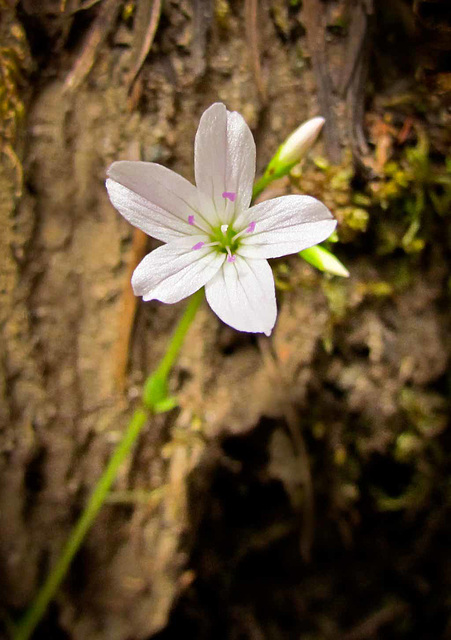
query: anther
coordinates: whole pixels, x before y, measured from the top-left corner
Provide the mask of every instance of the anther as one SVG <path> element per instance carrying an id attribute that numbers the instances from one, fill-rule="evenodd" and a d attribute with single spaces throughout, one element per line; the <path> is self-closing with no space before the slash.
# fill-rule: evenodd
<path id="1" fill-rule="evenodd" d="M 196 227 L 202 231 L 207 234 L 209 234 L 209 230 L 205 228 L 203 224 L 199 224 L 194 215 L 189 215 L 188 218 L 188 223 L 192 226 Z"/>
<path id="2" fill-rule="evenodd" d="M 236 198 L 236 193 L 234 192 L 223 192 L 222 195 L 223 198 L 228 199 L 232 202 L 235 202 Z"/>
<path id="3" fill-rule="evenodd" d="M 234 236 L 233 235 L 232 242 L 233 242 L 244 234 L 247 233 L 253 233 L 255 230 L 256 226 L 256 222 L 252 221 L 246 229 L 238 233 Z"/>
<path id="4" fill-rule="evenodd" d="M 235 262 L 236 260 L 236 256 L 231 253 L 230 247 L 226 246 L 228 247 L 225 247 L 228 254 L 227 261 L 228 262 Z"/>
<path id="5" fill-rule="evenodd" d="M 199 242 L 192 247 L 192 250 L 198 250 L 202 248 L 205 244 L 206 243 L 202 242 L 203 241 Z"/>

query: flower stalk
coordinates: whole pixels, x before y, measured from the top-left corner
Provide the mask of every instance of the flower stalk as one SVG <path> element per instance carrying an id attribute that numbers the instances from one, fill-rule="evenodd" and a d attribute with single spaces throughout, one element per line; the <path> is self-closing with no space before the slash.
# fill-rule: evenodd
<path id="1" fill-rule="evenodd" d="M 177 325 L 163 357 L 155 372 L 149 376 L 144 386 L 141 406 L 135 410 L 121 440 L 116 447 L 93 491 L 79 519 L 72 530 L 66 543 L 55 565 L 39 590 L 35 599 L 22 620 L 12 633 L 12 640 L 28 640 L 43 617 L 66 575 L 73 560 L 107 498 L 121 465 L 128 456 L 152 414 L 168 411 L 176 405 L 176 401 L 168 395 L 168 377 L 178 356 L 188 330 L 192 323 L 203 298 L 203 291 L 199 291 L 190 298 L 184 313 Z"/>

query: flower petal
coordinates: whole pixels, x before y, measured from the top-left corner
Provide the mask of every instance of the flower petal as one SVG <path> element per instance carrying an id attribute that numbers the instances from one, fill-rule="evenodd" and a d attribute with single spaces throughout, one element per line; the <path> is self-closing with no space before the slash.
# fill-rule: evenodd
<path id="1" fill-rule="evenodd" d="M 217 273 L 225 259 L 225 255 L 217 252 L 208 247 L 193 249 L 199 242 L 205 242 L 207 237 L 198 235 L 177 239 L 154 250 L 144 258 L 135 270 L 132 277 L 132 284 L 135 295 L 142 296 L 144 301 L 156 299 L 166 303 L 174 303 L 187 297 L 202 287 Z"/>
<path id="2" fill-rule="evenodd" d="M 277 312 L 274 281 L 271 269 L 266 260 L 245 260 L 237 256 L 235 262 L 225 262 L 216 275 L 206 285 L 206 298 L 209 305 L 222 321 L 234 328 L 241 331 L 259 333 L 270 335 L 275 323 Z"/>
<path id="3" fill-rule="evenodd" d="M 236 221 L 236 228 L 255 222 L 255 231 L 243 236 L 238 252 L 240 256 L 263 259 L 274 258 L 298 252 L 320 243 L 330 236 L 334 230 L 337 223 L 326 206 L 319 201 L 309 196 L 288 195 L 263 202 L 251 208 Z"/>
<path id="4" fill-rule="evenodd" d="M 120 161 L 112 164 L 108 170 L 109 178 L 106 183 L 109 196 L 112 203 L 129 222 L 151 236 L 161 241 L 168 242 L 179 237 L 196 234 L 200 231 L 188 222 L 190 216 L 194 215 L 196 221 L 202 221 L 199 211 L 199 202 L 197 189 L 185 179 L 174 172 L 158 164 L 143 162 Z M 209 225 L 204 222 L 204 226 L 209 230 Z"/>
<path id="5" fill-rule="evenodd" d="M 202 209 L 205 215 L 209 215 L 215 225 L 230 222 L 235 216 L 249 207 L 252 196 L 253 183 L 255 175 L 255 144 L 251 131 L 241 115 L 236 112 L 229 112 L 223 103 L 215 103 L 205 111 L 201 118 L 195 140 L 195 174 L 197 186 L 202 195 Z"/>

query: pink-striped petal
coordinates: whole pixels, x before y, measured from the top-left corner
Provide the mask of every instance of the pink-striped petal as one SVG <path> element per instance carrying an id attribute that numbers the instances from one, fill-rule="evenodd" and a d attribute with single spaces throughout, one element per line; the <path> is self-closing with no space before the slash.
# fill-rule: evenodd
<path id="1" fill-rule="evenodd" d="M 225 254 L 214 251 L 211 247 L 197 246 L 207 239 L 203 236 L 199 235 L 177 239 L 154 250 L 144 258 L 133 273 L 132 284 L 135 295 L 142 296 L 144 301 L 156 299 L 166 303 L 175 303 L 189 296 L 206 284 L 217 273 L 225 259 Z"/>
<path id="2" fill-rule="evenodd" d="M 228 223 L 241 212 L 248 208 L 251 203 L 253 183 L 255 175 L 255 144 L 251 131 L 241 115 L 236 112 L 229 112 L 223 103 L 215 103 L 205 111 L 201 118 L 195 140 L 195 174 L 197 186 L 200 192 L 202 212 L 216 225 Z"/>
<path id="3" fill-rule="evenodd" d="M 238 252 L 241 256 L 248 258 L 269 259 L 295 253 L 313 246 L 327 239 L 335 229 L 337 223 L 326 206 L 319 201 L 309 196 L 290 195 L 269 200 L 256 205 L 243 214 L 236 222 L 236 228 L 243 227 L 251 221 L 255 221 L 255 229 L 253 233 L 243 235 Z"/>
<path id="4" fill-rule="evenodd" d="M 209 225 L 203 221 L 199 209 L 198 191 L 194 186 L 178 174 L 158 164 L 143 162 L 120 161 L 112 164 L 108 171 L 109 178 L 106 183 L 108 193 L 112 203 L 129 222 L 154 238 L 166 242 L 187 235 L 197 234 L 199 230 L 189 223 L 189 217 L 193 216 L 209 229 Z"/>
<path id="5" fill-rule="evenodd" d="M 236 260 L 232 262 L 224 262 L 221 269 L 217 273 L 206 285 L 206 298 L 209 305 L 222 321 L 235 329 L 246 332 L 263 333 L 270 335 L 275 323 L 277 312 L 274 281 L 271 269 L 266 260 L 245 260 L 237 256 Z"/>

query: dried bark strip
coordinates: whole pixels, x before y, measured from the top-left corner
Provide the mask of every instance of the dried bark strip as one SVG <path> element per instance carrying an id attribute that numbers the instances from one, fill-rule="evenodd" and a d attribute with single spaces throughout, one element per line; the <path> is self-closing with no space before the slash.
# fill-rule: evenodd
<path id="1" fill-rule="evenodd" d="M 110 32 L 117 18 L 122 4 L 116 0 L 105 0 L 86 38 L 80 54 L 77 59 L 73 68 L 66 78 L 64 88 L 68 91 L 73 91 L 77 89 L 87 77 L 91 70 L 97 55 L 98 51 Z"/>
<path id="2" fill-rule="evenodd" d="M 158 28 L 161 12 L 162 0 L 155 0 L 151 3 L 147 0 L 139 0 L 134 23 L 134 39 L 132 51 L 132 66 L 126 80 L 126 84 L 129 93 L 152 46 Z"/>
<path id="3" fill-rule="evenodd" d="M 318 0 L 305 0 L 304 7 L 304 16 L 307 32 L 307 38 L 312 58 L 312 65 L 317 83 L 318 93 L 318 97 L 321 113 L 326 121 L 324 128 L 326 147 L 330 160 L 335 163 L 339 163 L 341 154 L 339 137 L 337 133 L 338 129 L 333 104 L 333 95 L 332 84 L 329 76 L 325 46 L 325 37 L 324 28 L 321 22 L 321 17 L 323 12 L 322 3 Z"/>
<path id="4" fill-rule="evenodd" d="M 115 374 L 117 387 L 119 391 L 123 392 L 125 388 L 126 376 L 131 338 L 137 306 L 137 299 L 130 285 L 130 281 L 134 270 L 145 256 L 148 236 L 138 229 L 135 229 L 133 234 L 132 247 L 132 256 L 130 262 L 127 266 L 126 276 L 124 279 L 126 284 L 122 294 L 120 305 L 121 311 L 118 335 L 115 354 L 116 368 Z"/>
<path id="5" fill-rule="evenodd" d="M 259 96 L 263 104 L 266 104 L 267 94 L 266 86 L 263 79 L 260 56 L 259 41 L 257 23 L 258 0 L 246 0 L 245 7 L 246 36 L 249 43 L 251 60 L 255 81 Z"/>

